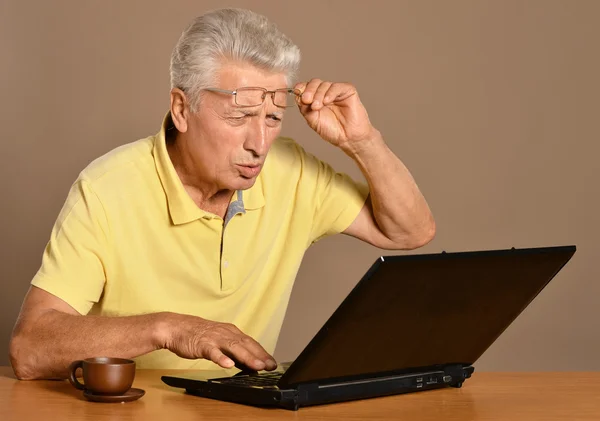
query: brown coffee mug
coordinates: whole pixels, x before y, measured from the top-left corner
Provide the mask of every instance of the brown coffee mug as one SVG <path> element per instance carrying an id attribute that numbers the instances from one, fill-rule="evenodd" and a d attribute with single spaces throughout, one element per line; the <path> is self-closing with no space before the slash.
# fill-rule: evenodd
<path id="1" fill-rule="evenodd" d="M 113 395 L 121 395 L 128 391 L 132 386 L 135 375 L 135 361 L 127 359 L 104 357 L 98 357 L 75 361 L 69 367 L 70 376 L 69 381 L 75 388 L 88 391 L 96 394 Z M 82 368 L 84 382 L 83 384 L 78 381 L 76 375 L 77 368 Z"/>

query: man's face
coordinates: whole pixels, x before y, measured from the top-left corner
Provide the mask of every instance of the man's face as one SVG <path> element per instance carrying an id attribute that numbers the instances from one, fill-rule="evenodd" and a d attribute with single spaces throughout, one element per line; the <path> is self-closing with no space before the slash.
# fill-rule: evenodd
<path id="1" fill-rule="evenodd" d="M 253 107 L 241 107 L 236 105 L 234 96 L 217 92 L 203 91 L 203 98 L 198 110 L 190 119 L 187 136 L 188 149 L 193 157 L 194 165 L 202 177 L 215 185 L 220 190 L 241 190 L 250 188 L 255 182 L 273 142 L 280 132 L 283 115 L 285 108 L 275 106 L 270 95 L 267 95 L 262 105 Z M 287 87 L 285 74 L 265 72 L 250 65 L 228 63 L 223 65 L 217 75 L 217 82 L 214 87 L 229 90 L 245 87 L 261 87 L 270 90 Z"/>

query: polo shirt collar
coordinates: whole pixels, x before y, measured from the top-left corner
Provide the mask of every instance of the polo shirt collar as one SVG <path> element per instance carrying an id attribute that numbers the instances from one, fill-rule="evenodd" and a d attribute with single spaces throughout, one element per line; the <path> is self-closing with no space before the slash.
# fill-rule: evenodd
<path id="1" fill-rule="evenodd" d="M 249 189 L 242 191 L 242 204 L 246 210 L 255 210 L 261 208 L 265 205 L 262 182 L 264 166 L 260 173 L 256 179 L 255 184 Z"/>
<path id="2" fill-rule="evenodd" d="M 210 219 L 217 218 L 217 216 L 198 207 L 186 191 L 174 167 L 167 150 L 166 143 L 166 132 L 172 125 L 169 111 L 164 118 L 160 132 L 154 138 L 153 155 L 157 172 L 167 199 L 169 213 L 173 224 L 179 225 L 191 222 L 201 218 Z M 263 207 L 265 203 L 264 199 L 261 173 L 257 178 L 255 184 L 249 189 L 242 192 L 242 201 L 241 205 L 244 210 L 254 210 Z M 238 195 L 236 191 L 232 197 L 231 203 L 238 200 Z"/>

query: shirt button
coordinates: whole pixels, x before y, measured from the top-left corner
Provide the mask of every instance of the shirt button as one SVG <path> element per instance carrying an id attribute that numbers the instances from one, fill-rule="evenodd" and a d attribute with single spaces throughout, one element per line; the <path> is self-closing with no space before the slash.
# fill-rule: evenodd
<path id="1" fill-rule="evenodd" d="M 229 263 L 226 259 L 223 264 L 225 268 L 228 268 L 229 264 Z"/>

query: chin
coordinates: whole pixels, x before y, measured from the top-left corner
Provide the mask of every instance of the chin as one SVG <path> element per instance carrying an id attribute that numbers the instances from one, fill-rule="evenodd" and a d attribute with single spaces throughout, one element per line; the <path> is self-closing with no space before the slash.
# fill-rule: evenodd
<path id="1" fill-rule="evenodd" d="M 245 190 L 250 188 L 255 184 L 256 180 L 257 177 L 249 178 L 240 177 L 236 178 L 238 179 L 233 183 L 232 184 L 232 189 L 235 190 Z"/>

